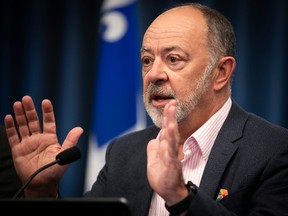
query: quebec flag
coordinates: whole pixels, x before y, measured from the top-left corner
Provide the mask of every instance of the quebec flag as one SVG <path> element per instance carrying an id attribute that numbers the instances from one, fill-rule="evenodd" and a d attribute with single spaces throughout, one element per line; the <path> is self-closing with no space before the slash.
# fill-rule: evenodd
<path id="1" fill-rule="evenodd" d="M 105 161 L 105 153 L 108 143 L 114 138 L 129 132 L 144 128 L 146 125 L 146 115 L 143 104 L 142 99 L 141 65 L 140 64 L 140 42 L 137 15 L 137 0 L 105 0 L 103 3 L 100 22 L 100 32 L 99 52 L 97 62 L 96 77 L 95 86 L 93 115 L 91 133 L 88 150 L 84 192 L 91 189 L 92 184 L 96 181 L 97 176 Z"/>

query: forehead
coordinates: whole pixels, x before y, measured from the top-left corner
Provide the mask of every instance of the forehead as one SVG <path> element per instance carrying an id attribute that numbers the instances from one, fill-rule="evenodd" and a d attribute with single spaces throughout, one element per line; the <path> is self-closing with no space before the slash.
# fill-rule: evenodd
<path id="1" fill-rule="evenodd" d="M 148 47 L 177 46 L 189 46 L 192 44 L 202 44 L 205 42 L 207 29 L 204 17 L 200 11 L 188 6 L 184 6 L 179 8 L 175 8 L 165 12 L 156 18 L 149 27 L 145 33 L 143 39 L 143 47 Z"/>

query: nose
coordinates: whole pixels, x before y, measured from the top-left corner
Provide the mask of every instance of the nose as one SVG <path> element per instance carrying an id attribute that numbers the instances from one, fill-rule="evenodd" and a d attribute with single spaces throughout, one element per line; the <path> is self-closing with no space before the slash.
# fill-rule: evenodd
<path id="1" fill-rule="evenodd" d="M 147 80 L 152 83 L 156 85 L 160 85 L 166 81 L 167 81 L 168 77 L 166 72 L 165 70 L 165 66 L 164 62 L 158 59 L 159 60 L 154 60 L 153 64 L 151 68 L 147 74 L 146 75 Z"/>

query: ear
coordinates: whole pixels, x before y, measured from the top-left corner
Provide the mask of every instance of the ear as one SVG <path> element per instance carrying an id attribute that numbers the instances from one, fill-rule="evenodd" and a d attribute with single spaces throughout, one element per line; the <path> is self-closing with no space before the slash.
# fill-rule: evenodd
<path id="1" fill-rule="evenodd" d="M 236 66 L 236 59 L 230 56 L 226 56 L 226 57 L 221 58 L 218 63 L 218 65 L 216 69 L 214 85 L 214 90 L 220 90 L 225 86 L 230 85 L 230 83 L 229 83 L 234 70 Z"/>

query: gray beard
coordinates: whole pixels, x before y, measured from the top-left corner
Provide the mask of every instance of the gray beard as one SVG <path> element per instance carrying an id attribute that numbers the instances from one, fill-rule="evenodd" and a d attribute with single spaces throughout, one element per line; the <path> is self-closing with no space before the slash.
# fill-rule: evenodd
<path id="1" fill-rule="evenodd" d="M 203 75 L 197 82 L 195 87 L 188 96 L 187 100 L 181 101 L 178 100 L 174 91 L 172 90 L 167 90 L 160 86 L 158 86 L 152 83 L 149 85 L 146 93 L 146 97 L 144 97 L 144 101 L 145 109 L 155 125 L 160 128 L 162 127 L 162 123 L 163 113 L 164 107 L 160 107 L 156 108 L 151 103 L 150 95 L 157 93 L 162 93 L 160 94 L 176 99 L 176 121 L 179 123 L 184 119 L 195 109 L 211 82 L 211 73 L 213 68 L 210 63 L 205 70 Z"/>

